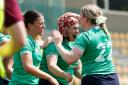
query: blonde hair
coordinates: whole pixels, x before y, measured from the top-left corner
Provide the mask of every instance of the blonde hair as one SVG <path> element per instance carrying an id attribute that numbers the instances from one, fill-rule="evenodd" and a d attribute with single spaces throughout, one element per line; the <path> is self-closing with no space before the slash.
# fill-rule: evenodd
<path id="1" fill-rule="evenodd" d="M 110 36 L 110 34 L 106 26 L 106 23 L 105 22 L 107 18 L 103 16 L 103 13 L 100 7 L 98 7 L 97 5 L 94 5 L 94 4 L 88 4 L 88 5 L 84 6 L 81 8 L 81 11 L 83 15 L 83 17 L 87 17 L 93 25 L 94 24 L 98 25 L 98 26 L 100 26 L 104 32 L 106 33 L 106 35 Z M 98 17 L 101 17 L 101 18 Z M 101 18 L 102 18 L 102 19 Z M 99 21 L 100 20 L 100 21 Z M 98 22 L 97 21 L 98 21 Z M 100 23 L 99 22 L 100 22 Z"/>

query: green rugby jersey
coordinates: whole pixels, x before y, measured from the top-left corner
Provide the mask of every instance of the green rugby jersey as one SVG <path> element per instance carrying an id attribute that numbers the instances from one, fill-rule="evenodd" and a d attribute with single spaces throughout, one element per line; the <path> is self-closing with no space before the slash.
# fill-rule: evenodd
<path id="1" fill-rule="evenodd" d="M 112 43 L 110 37 L 107 36 L 101 28 L 97 26 L 97 27 L 92 28 L 87 31 L 82 33 L 76 38 L 74 46 L 80 49 L 84 52 L 82 56 L 81 55 L 82 67 L 83 65 L 82 70 L 82 76 L 96 74 L 106 74 L 115 73 L 115 69 L 114 65 L 112 61 Z"/>
<path id="2" fill-rule="evenodd" d="M 14 63 L 13 67 L 14 69 L 12 75 L 11 82 L 10 80 L 9 85 L 38 85 L 38 82 L 39 78 L 35 76 L 34 76 L 31 74 L 25 71 L 24 67 L 23 67 L 21 59 L 21 55 L 25 53 L 30 53 L 32 56 L 33 61 L 33 65 L 36 67 L 39 67 L 42 56 L 42 54 L 41 50 L 39 46 L 35 40 L 33 40 L 33 38 L 29 35 L 27 39 L 27 41 L 26 45 L 22 48 L 18 52 L 14 54 Z"/>
<path id="3" fill-rule="evenodd" d="M 50 43 L 43 51 L 43 55 L 40 67 L 41 70 L 51 75 L 56 79 L 58 79 L 56 80 L 60 83 L 63 83 L 64 85 L 68 85 L 68 82 L 64 79 L 56 76 L 49 72 L 48 70 L 46 57 L 50 57 L 47 55 L 52 55 L 50 54 L 57 55 L 55 56 L 59 58 L 58 59 L 57 66 L 64 71 L 70 73 L 72 76 L 74 73 L 74 67 L 78 65 L 78 62 L 73 63 L 72 65 L 68 65 L 61 57 L 56 48 L 54 43 Z M 73 42 L 69 42 L 66 40 L 64 40 L 62 44 L 63 45 L 65 49 L 70 50 L 71 50 L 72 47 L 74 43 Z"/>

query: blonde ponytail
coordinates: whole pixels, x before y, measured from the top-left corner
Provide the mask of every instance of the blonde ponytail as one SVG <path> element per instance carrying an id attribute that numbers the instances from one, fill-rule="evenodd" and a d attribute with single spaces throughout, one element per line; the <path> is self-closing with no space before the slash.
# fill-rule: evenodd
<path id="1" fill-rule="evenodd" d="M 106 23 L 103 23 L 99 25 L 101 28 L 105 33 L 109 38 L 110 36 L 110 34 L 107 28 Z"/>
<path id="2" fill-rule="evenodd" d="M 106 23 L 105 23 L 107 19 L 107 18 L 103 16 L 99 16 L 95 19 L 97 20 L 95 21 L 97 25 L 101 27 L 101 28 L 106 34 L 106 35 L 110 36 L 110 34 L 106 26 Z"/>

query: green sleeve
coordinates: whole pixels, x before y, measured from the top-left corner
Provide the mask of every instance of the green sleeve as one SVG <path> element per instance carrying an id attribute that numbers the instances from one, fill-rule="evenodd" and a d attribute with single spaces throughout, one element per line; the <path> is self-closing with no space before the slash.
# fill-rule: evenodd
<path id="1" fill-rule="evenodd" d="M 20 50 L 20 56 L 25 53 L 32 53 L 32 48 L 33 50 L 34 46 L 29 39 L 28 41 L 27 39 L 27 42 L 24 47 L 23 46 Z"/>
<path id="2" fill-rule="evenodd" d="M 51 43 L 47 46 L 48 47 L 44 49 L 44 52 L 46 55 L 47 58 L 49 55 L 54 55 L 58 56 L 58 53 L 56 48 L 54 44 L 55 43 Z"/>
<path id="3" fill-rule="evenodd" d="M 74 47 L 77 47 L 84 51 L 85 51 L 88 45 L 89 41 L 88 36 L 84 33 L 80 34 L 76 39 L 75 42 Z"/>

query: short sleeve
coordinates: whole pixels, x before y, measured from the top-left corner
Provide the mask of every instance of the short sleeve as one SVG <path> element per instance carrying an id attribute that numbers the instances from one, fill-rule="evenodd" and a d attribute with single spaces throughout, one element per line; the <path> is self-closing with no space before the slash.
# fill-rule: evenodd
<path id="1" fill-rule="evenodd" d="M 26 53 L 28 53 L 32 54 L 32 50 L 34 47 L 35 46 L 31 45 L 30 41 L 27 41 L 27 42 L 24 47 L 23 46 L 20 50 L 20 56 Z"/>
<path id="2" fill-rule="evenodd" d="M 73 47 L 76 47 L 83 51 L 85 51 L 88 45 L 89 41 L 88 36 L 84 33 L 81 34 L 76 38 L 75 43 Z"/>
<path id="3" fill-rule="evenodd" d="M 58 53 L 56 48 L 54 44 L 55 43 L 51 43 L 47 46 L 48 47 L 44 49 L 44 52 L 46 56 L 47 57 L 51 55 L 55 55 L 58 56 Z"/>

